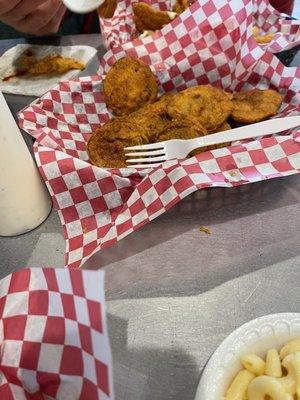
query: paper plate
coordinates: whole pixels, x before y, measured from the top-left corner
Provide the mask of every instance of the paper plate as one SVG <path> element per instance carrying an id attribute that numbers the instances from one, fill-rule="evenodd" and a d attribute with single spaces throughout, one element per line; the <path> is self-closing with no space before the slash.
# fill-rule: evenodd
<path id="1" fill-rule="evenodd" d="M 0 58 L 0 89 L 3 93 L 27 96 L 41 96 L 48 91 L 60 81 L 75 78 L 82 72 L 79 70 L 71 70 L 64 74 L 46 75 L 19 77 L 14 78 L 8 81 L 3 81 L 4 78 L 15 74 L 15 66 L 19 58 L 26 50 L 31 49 L 37 57 L 39 59 L 49 55 L 59 55 L 65 57 L 70 57 L 87 65 L 97 53 L 97 50 L 92 47 L 88 46 L 48 46 L 24 44 L 18 44 L 4 53 Z"/>

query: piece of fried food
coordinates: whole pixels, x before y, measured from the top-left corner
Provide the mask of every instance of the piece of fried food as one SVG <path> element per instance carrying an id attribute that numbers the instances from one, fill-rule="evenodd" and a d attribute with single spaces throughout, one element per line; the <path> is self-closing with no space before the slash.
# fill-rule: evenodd
<path id="1" fill-rule="evenodd" d="M 162 29 L 163 26 L 171 22 L 176 16 L 173 12 L 163 11 L 156 9 L 147 3 L 139 2 L 132 5 L 134 15 L 134 19 L 138 32 L 142 33 L 145 31 L 154 31 Z"/>
<path id="2" fill-rule="evenodd" d="M 252 32 L 254 37 L 258 44 L 264 44 L 268 43 L 272 41 L 275 35 L 275 33 L 268 33 L 264 35 L 261 35 L 260 33 L 260 29 L 257 27 L 255 25 L 252 29 Z"/>
<path id="3" fill-rule="evenodd" d="M 176 0 L 176 2 L 173 7 L 172 10 L 174 12 L 178 14 L 181 14 L 183 12 L 192 4 L 190 0 Z"/>
<path id="4" fill-rule="evenodd" d="M 221 132 L 232 129 L 229 123 L 226 121 L 219 127 L 218 128 L 211 132 L 209 132 L 209 134 Z M 230 142 L 225 142 L 227 143 L 216 144 L 218 145 L 213 145 L 208 147 L 207 150 L 211 150 L 225 147 L 230 146 Z"/>
<path id="5" fill-rule="evenodd" d="M 101 17 L 104 18 L 112 18 L 115 12 L 117 4 L 117 0 L 105 0 L 103 4 L 98 8 L 98 12 Z"/>
<path id="6" fill-rule="evenodd" d="M 179 118 L 183 116 L 192 116 L 198 118 L 201 124 L 209 131 L 211 131 L 215 129 L 227 120 L 233 109 L 233 105 L 231 101 L 232 95 L 210 85 L 198 85 L 200 86 L 191 87 L 178 93 L 171 98 L 167 107 L 167 110 L 170 116 Z"/>
<path id="7" fill-rule="evenodd" d="M 270 117 L 276 115 L 281 105 L 283 99 L 281 95 L 274 90 L 269 89 L 265 90 L 254 89 L 249 91 L 244 91 L 234 94 L 233 99 L 233 110 L 231 115 L 233 119 L 237 122 L 248 124 L 255 123 Z"/>
<path id="8" fill-rule="evenodd" d="M 160 142 L 169 140 L 174 139 L 191 139 L 203 136 L 207 134 L 207 130 L 199 122 L 199 120 L 192 117 L 183 117 L 179 119 L 174 119 L 170 121 L 168 125 L 162 133 L 157 137 L 157 141 Z"/>
<path id="9" fill-rule="evenodd" d="M 103 138 L 109 141 L 119 140 L 124 142 L 127 146 L 131 146 L 149 143 L 147 135 L 148 131 L 136 122 L 132 120 L 127 117 L 118 117 L 110 120 L 96 131 L 96 134 L 100 134 Z"/>
<path id="10" fill-rule="evenodd" d="M 209 131 L 209 135 L 210 134 L 221 132 L 228 130 L 232 129 L 231 128 L 230 124 L 226 121 L 225 122 L 220 125 L 220 126 L 215 129 L 211 131 Z"/>
<path id="11" fill-rule="evenodd" d="M 126 159 L 124 151 L 124 147 L 139 145 L 148 143 L 147 136 L 142 134 L 142 127 L 136 123 L 127 119 L 126 117 L 121 117 L 119 118 L 114 118 L 96 130 L 91 136 L 87 145 L 87 150 L 91 163 L 99 167 L 116 168 L 126 167 Z"/>
<path id="12" fill-rule="evenodd" d="M 108 108 L 109 108 L 118 116 L 130 114 L 140 108 L 144 105 L 155 101 L 157 97 L 158 85 L 155 77 L 148 66 L 140 60 L 129 57 L 124 57 L 116 62 L 112 68 L 109 71 L 103 82 L 103 89 L 106 103 Z"/>
<path id="13" fill-rule="evenodd" d="M 170 123 L 171 119 L 167 112 L 167 105 L 171 95 L 163 95 L 159 100 L 154 103 L 146 105 L 137 111 L 129 115 L 128 119 L 136 123 L 142 127 L 142 133 L 147 136 L 149 142 L 156 142 L 159 135 L 167 128 Z"/>
<path id="14" fill-rule="evenodd" d="M 261 36 L 255 36 L 255 40 L 256 40 L 258 44 L 266 44 L 271 42 L 274 38 L 275 34 L 271 33 L 266 34 Z"/>
<path id="15" fill-rule="evenodd" d="M 188 157 L 192 157 L 203 152 L 208 150 L 212 150 L 220 148 L 229 146 L 230 144 L 230 142 L 226 142 L 228 143 L 224 143 L 216 145 L 208 146 L 209 147 L 198 148 L 192 151 L 188 156 Z M 231 127 L 227 121 L 220 126 L 214 130 L 207 133 L 210 134 L 226 131 L 231 129 Z"/>
<path id="16" fill-rule="evenodd" d="M 41 59 L 37 59 L 33 53 L 29 52 L 25 52 L 21 57 L 19 61 L 21 70 L 31 75 L 42 75 L 54 73 L 62 74 L 74 69 L 84 70 L 85 66 L 84 64 L 71 58 L 67 58 L 57 55 L 50 55 L 46 56 Z"/>
<path id="17" fill-rule="evenodd" d="M 124 149 L 124 143 L 120 141 L 108 141 L 104 139 L 101 135 L 93 134 L 89 140 L 87 149 L 91 164 L 92 164 L 98 167 L 107 168 L 126 168 L 126 159 Z"/>

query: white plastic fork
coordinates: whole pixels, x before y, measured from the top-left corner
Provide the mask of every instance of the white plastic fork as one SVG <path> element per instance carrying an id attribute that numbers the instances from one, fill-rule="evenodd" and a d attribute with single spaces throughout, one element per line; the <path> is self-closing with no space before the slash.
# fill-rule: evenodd
<path id="1" fill-rule="evenodd" d="M 183 159 L 192 151 L 198 148 L 230 142 L 240 141 L 241 140 L 250 139 L 273 134 L 300 126 L 300 116 L 290 116 L 292 117 L 277 118 L 225 131 L 193 139 L 185 140 L 178 139 L 155 143 L 125 148 L 125 157 L 134 157 L 126 160 L 129 167 L 140 168 L 153 168 L 168 160 L 175 159 Z"/>

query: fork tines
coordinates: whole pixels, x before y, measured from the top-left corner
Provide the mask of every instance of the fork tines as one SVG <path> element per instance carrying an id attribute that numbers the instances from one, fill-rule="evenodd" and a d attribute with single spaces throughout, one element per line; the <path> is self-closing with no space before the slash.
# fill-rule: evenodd
<path id="1" fill-rule="evenodd" d="M 131 164 L 139 163 L 133 166 L 136 168 L 153 168 L 159 166 L 162 162 L 166 161 L 166 157 L 164 145 L 164 141 L 160 143 L 156 143 L 138 146 L 127 147 L 123 150 L 128 151 L 133 151 L 131 152 L 126 152 L 125 155 L 127 157 L 138 157 L 136 158 L 127 158 L 126 163 Z"/>

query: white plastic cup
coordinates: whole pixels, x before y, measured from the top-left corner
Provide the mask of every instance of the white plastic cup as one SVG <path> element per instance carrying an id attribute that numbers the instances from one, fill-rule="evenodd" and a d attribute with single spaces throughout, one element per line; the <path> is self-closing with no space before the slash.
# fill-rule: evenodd
<path id="1" fill-rule="evenodd" d="M 41 224 L 47 217 L 51 211 L 52 201 L 40 174 L 13 116 L 10 111 L 2 93 L 0 91 L 0 236 L 16 236 L 32 230 Z"/>

